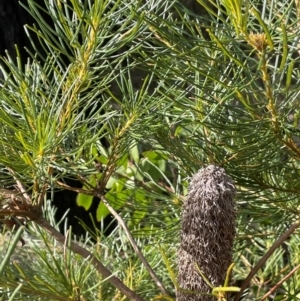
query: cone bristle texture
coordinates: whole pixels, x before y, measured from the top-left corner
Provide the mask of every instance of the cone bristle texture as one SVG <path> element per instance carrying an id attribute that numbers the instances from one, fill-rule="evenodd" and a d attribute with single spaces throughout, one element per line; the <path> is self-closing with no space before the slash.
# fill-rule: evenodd
<path id="1" fill-rule="evenodd" d="M 235 234 L 235 230 L 236 208 L 234 200 L 235 192 L 235 187 L 231 178 L 225 173 L 224 169 L 210 164 L 209 166 L 198 171 L 193 177 L 190 183 L 188 196 L 183 205 L 181 215 L 181 222 L 182 224 L 180 245 L 178 253 L 178 284 L 181 289 L 190 290 L 205 293 L 211 293 L 212 289 L 208 286 L 199 273 L 197 269 L 197 265 L 213 286 L 214 287 L 223 286 L 225 279 L 227 270 L 232 261 L 232 251 Z M 177 301 L 216 301 L 216 297 L 197 294 L 192 294 L 184 292 L 179 289 L 177 291 Z"/>

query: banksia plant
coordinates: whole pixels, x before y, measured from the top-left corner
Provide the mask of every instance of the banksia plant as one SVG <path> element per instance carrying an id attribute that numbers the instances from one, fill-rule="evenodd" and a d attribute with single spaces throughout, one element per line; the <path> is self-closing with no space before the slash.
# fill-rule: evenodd
<path id="1" fill-rule="evenodd" d="M 235 188 L 234 184 L 231 178 L 225 173 L 224 169 L 210 164 L 209 166 L 198 171 L 191 180 L 188 195 L 182 207 L 181 218 L 182 227 L 180 245 L 178 253 L 178 281 L 179 287 L 177 291 L 177 301 L 211 301 L 216 300 L 214 296 L 209 295 L 212 290 L 207 281 L 214 287 L 222 286 L 226 277 L 226 273 L 232 261 L 232 251 L 235 234 L 236 207 L 234 202 Z"/>

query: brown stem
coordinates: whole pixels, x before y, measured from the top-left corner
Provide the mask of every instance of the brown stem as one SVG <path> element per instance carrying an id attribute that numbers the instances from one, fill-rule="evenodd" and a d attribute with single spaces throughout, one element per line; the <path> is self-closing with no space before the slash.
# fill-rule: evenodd
<path id="1" fill-rule="evenodd" d="M 276 291 L 281 284 L 289 278 L 300 268 L 300 264 L 299 264 L 282 279 L 273 287 L 259 300 L 262 301 L 264 300 L 275 291 Z"/>
<path id="2" fill-rule="evenodd" d="M 95 196 L 95 192 L 93 192 L 93 191 L 81 188 L 76 188 L 68 185 L 62 182 L 58 181 L 56 183 L 58 186 L 67 190 L 73 191 L 79 193 L 80 193 L 91 196 Z"/>
<path id="3" fill-rule="evenodd" d="M 138 301 L 145 301 L 143 299 L 121 282 L 121 280 L 113 275 L 92 253 L 73 242 L 70 243 L 70 248 L 73 252 L 78 254 L 85 258 L 89 258 L 94 267 L 117 289 L 131 300 Z M 51 224 L 42 217 L 40 217 L 32 220 L 35 222 L 49 233 L 53 237 L 62 244 L 66 243 L 65 242 L 65 236 L 63 235 L 50 225 Z"/>
<path id="4" fill-rule="evenodd" d="M 115 218 L 121 226 L 126 234 L 134 250 L 148 271 L 150 275 L 164 296 L 169 296 L 168 292 L 167 291 L 158 277 L 152 268 L 149 264 L 147 260 L 142 253 L 135 241 L 131 233 L 126 224 L 122 218 L 114 209 L 109 203 L 103 196 L 98 196 L 101 200 L 106 206 L 110 212 Z"/>
<path id="5" fill-rule="evenodd" d="M 117 212 L 110 205 L 105 198 L 104 199 L 101 193 L 98 196 L 100 198 L 107 207 L 111 213 L 116 219 L 119 223 L 125 232 L 133 248 L 140 259 L 148 271 L 150 275 L 162 293 L 163 294 L 167 296 L 169 295 L 167 291 L 160 280 L 151 267 L 139 248 L 136 243 L 127 226 L 124 222 L 123 220 Z M 83 193 L 87 195 L 97 196 L 94 191 L 85 189 L 75 188 L 71 187 L 61 182 L 57 182 L 57 183 L 60 187 L 80 193 Z"/>
<path id="6" fill-rule="evenodd" d="M 7 167 L 8 171 L 9 170 L 13 177 L 16 182 L 19 189 L 22 194 L 22 195 L 26 200 L 28 203 L 29 205 L 31 202 L 31 197 L 30 197 L 22 183 L 19 181 L 15 175 L 15 173 L 12 169 Z"/>
<path id="7" fill-rule="evenodd" d="M 96 269 L 115 287 L 121 291 L 127 297 L 132 300 L 139 301 L 144 301 L 144 300 L 120 281 L 117 277 L 113 276 L 111 272 L 91 253 L 87 250 L 81 247 L 77 244 L 71 241 L 70 249 L 74 252 L 80 255 L 85 258 L 91 258 L 91 262 Z M 117 213 L 101 195 L 100 197 L 108 208 L 118 221 L 124 230 L 136 253 L 139 257 L 143 263 L 158 287 L 164 295 L 169 295 L 159 279 L 138 247 L 131 234 L 128 228 L 121 217 Z M 55 238 L 59 242 L 64 245 L 66 237 L 60 233 L 53 227 L 42 217 L 35 211 L 35 212 L 26 211 L 22 213 L 17 210 L 14 212 L 10 211 L 6 212 L 0 212 L 3 214 L 17 215 L 26 216 L 38 224 Z M 90 195 L 96 196 L 95 192 L 71 187 L 61 182 L 57 182 L 58 185 L 66 189 Z M 26 199 L 29 197 L 24 189 L 22 184 L 15 179 L 17 182 L 19 188 L 23 194 Z M 4 190 L 4 195 L 7 195 L 8 191 Z"/>
<path id="8" fill-rule="evenodd" d="M 292 225 L 286 232 L 282 234 L 279 238 L 271 247 L 266 253 L 258 262 L 255 266 L 250 272 L 247 277 L 243 282 L 240 291 L 235 297 L 234 301 L 238 301 L 240 298 L 243 292 L 248 286 L 251 280 L 258 271 L 265 263 L 267 260 L 282 243 L 300 226 L 300 221 L 298 221 Z"/>

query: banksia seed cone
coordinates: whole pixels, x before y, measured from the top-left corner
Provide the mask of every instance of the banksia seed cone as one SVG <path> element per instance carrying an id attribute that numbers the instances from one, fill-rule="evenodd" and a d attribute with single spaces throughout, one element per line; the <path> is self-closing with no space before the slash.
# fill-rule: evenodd
<path id="1" fill-rule="evenodd" d="M 178 283 L 180 288 L 205 293 L 211 293 L 212 289 L 208 286 L 197 270 L 197 265 L 209 281 L 214 287 L 223 286 L 225 279 L 227 270 L 232 262 L 232 250 L 235 234 L 235 227 L 236 209 L 234 199 L 235 191 L 235 187 L 231 178 L 225 173 L 224 169 L 210 164 L 208 167 L 200 170 L 193 177 L 190 183 L 189 193 L 182 207 L 181 218 L 182 225 L 180 247 L 178 253 Z M 198 294 L 192 294 L 177 290 L 177 301 L 216 301 L 215 297 Z"/>

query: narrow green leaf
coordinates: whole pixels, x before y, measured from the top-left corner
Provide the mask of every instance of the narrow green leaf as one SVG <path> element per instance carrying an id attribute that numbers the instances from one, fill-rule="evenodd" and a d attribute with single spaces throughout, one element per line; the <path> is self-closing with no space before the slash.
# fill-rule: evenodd
<path id="1" fill-rule="evenodd" d="M 279 69 L 280 73 L 286 65 L 286 63 L 288 52 L 288 45 L 287 36 L 286 27 L 284 23 L 281 24 L 282 32 L 282 46 L 283 48 L 281 62 Z"/>
<path id="2" fill-rule="evenodd" d="M 13 238 L 10 242 L 6 253 L 0 265 L 0 276 L 1 278 L 3 274 L 6 266 L 8 264 L 10 259 L 12 255 L 13 254 L 18 242 L 20 241 L 21 237 L 22 234 L 25 228 L 24 226 L 20 226 L 16 233 L 14 234 Z"/>

